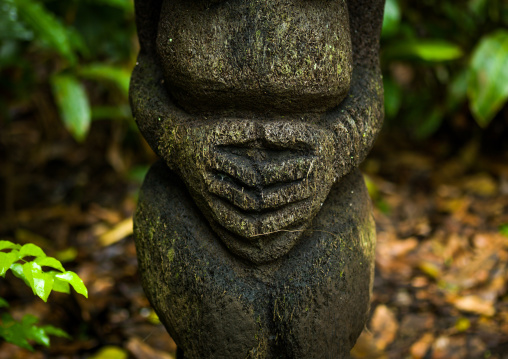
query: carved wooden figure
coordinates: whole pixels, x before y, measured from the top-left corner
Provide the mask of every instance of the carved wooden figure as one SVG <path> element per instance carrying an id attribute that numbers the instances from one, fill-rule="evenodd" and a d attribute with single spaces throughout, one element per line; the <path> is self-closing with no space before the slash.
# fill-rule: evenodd
<path id="1" fill-rule="evenodd" d="M 178 346 L 178 358 L 346 358 L 364 326 L 368 312 L 373 270 L 375 231 L 368 194 L 357 166 L 365 158 L 380 128 L 383 116 L 383 89 L 377 57 L 384 0 L 136 0 L 136 14 L 141 49 L 131 83 L 131 106 L 140 130 L 161 160 L 151 168 L 142 188 L 135 218 L 135 236 L 142 284 L 153 307 Z"/>

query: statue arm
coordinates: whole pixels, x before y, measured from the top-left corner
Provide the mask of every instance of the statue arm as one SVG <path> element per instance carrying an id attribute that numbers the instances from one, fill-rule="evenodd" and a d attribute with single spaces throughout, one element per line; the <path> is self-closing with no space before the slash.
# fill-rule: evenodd
<path id="1" fill-rule="evenodd" d="M 348 6 L 353 52 L 353 59 L 355 66 L 367 67 L 371 68 L 379 66 L 379 42 L 383 18 L 384 6 L 385 0 L 348 0 Z"/>
<path id="2" fill-rule="evenodd" d="M 135 8 L 136 22 L 140 46 L 141 48 L 141 53 L 148 53 L 155 52 L 155 44 L 161 8 L 163 0 L 135 0 Z"/>
<path id="3" fill-rule="evenodd" d="M 350 172 L 353 167 L 357 167 L 365 158 L 371 147 L 381 127 L 384 115 L 382 77 L 379 62 L 379 43 L 385 0 L 347 0 L 350 24 L 351 38 L 353 50 L 353 75 L 349 94 L 337 109 L 329 113 L 328 125 L 336 134 L 338 157 L 335 162 L 337 166 L 336 172 L 341 176 Z"/>

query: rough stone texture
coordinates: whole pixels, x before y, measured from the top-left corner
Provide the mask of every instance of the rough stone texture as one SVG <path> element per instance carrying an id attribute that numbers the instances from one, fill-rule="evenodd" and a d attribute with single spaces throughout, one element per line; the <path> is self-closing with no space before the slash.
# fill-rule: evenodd
<path id="1" fill-rule="evenodd" d="M 220 243 L 200 211 L 192 201 L 182 181 L 162 163 L 158 163 L 149 172 L 142 189 L 135 221 L 135 232 L 142 283 L 149 299 L 176 343 L 184 348 L 185 358 L 345 358 L 363 328 L 366 318 L 373 265 L 375 229 L 370 210 L 370 204 L 361 174 L 356 169 L 346 176 L 332 189 L 321 210 L 296 246 L 279 260 L 260 266 L 253 266 L 234 255 Z"/>
<path id="2" fill-rule="evenodd" d="M 145 290 L 159 316 L 187 358 L 294 358 L 304 355 L 310 358 L 346 358 L 363 326 L 368 306 L 375 232 L 361 176 L 354 169 L 367 155 L 383 120 L 382 83 L 378 62 L 378 46 L 384 0 L 139 0 L 135 2 L 141 50 L 131 83 L 131 105 L 139 128 L 163 162 L 152 169 L 144 184 L 135 220 L 136 242 Z"/>
<path id="3" fill-rule="evenodd" d="M 347 6 L 343 1 L 318 0 L 306 1 L 285 0 L 269 1 L 264 0 L 206 1 L 175 0 L 163 2 L 156 44 L 168 90 L 180 105 L 190 112 L 208 112 L 215 113 L 219 110 L 231 111 L 248 109 L 264 113 L 277 111 L 284 114 L 304 111 L 325 110 L 339 104 L 348 92 L 352 72 L 351 47 Z"/>

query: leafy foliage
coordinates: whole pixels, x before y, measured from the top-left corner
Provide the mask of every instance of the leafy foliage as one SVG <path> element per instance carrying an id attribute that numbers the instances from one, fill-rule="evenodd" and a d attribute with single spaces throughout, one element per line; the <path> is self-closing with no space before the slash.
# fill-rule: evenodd
<path id="1" fill-rule="evenodd" d="M 3 239 L 0 243 L 0 276 L 5 277 L 7 271 L 10 269 L 15 276 L 23 280 L 33 291 L 34 295 L 39 296 L 42 300 L 46 302 L 52 290 L 69 294 L 70 290 L 69 284 L 77 292 L 88 298 L 88 292 L 81 279 L 73 272 L 65 270 L 60 261 L 51 257 L 47 257 L 41 248 L 33 244 L 29 243 L 22 246 Z M 48 271 L 44 271 L 43 267 L 52 268 Z"/>
<path id="2" fill-rule="evenodd" d="M 71 285 L 76 292 L 88 297 L 87 289 L 77 274 L 71 271 L 66 271 L 60 261 L 54 258 L 46 256 L 41 248 L 33 244 L 29 243 L 22 246 L 3 239 L 0 243 L 0 276 L 4 277 L 9 269 L 17 277 L 21 279 L 32 289 L 33 293 L 46 302 L 52 290 L 69 294 Z M 49 335 L 70 338 L 65 332 L 52 326 L 37 326 L 38 318 L 27 314 L 19 322 L 15 320 L 7 313 L 3 313 L 0 318 L 0 336 L 9 342 L 26 349 L 34 350 L 29 341 L 46 346 L 50 344 Z M 7 308 L 9 303 L 0 297 L 0 308 Z"/>
<path id="3" fill-rule="evenodd" d="M 471 108 L 475 117 L 480 125 L 484 126 L 488 124 L 497 112 L 508 99 L 508 72 L 507 68 L 508 60 L 508 30 L 499 30 L 491 35 L 485 36 L 480 42 L 472 55 L 468 88 L 468 94 L 471 104 Z"/>
<path id="4" fill-rule="evenodd" d="M 40 0 L 3 0 L 0 10 L 0 72 L 4 78 L 0 82 L 0 91 L 5 90 L 16 98 L 20 99 L 31 95 L 36 87 L 45 86 L 50 87 L 63 124 L 77 141 L 83 141 L 86 137 L 95 113 L 99 114 L 98 118 L 104 118 L 104 99 L 108 102 L 106 109 L 125 108 L 128 104 L 128 86 L 130 74 L 134 61 L 134 49 L 132 39 L 135 35 L 133 16 L 133 0 L 84 0 L 70 1 L 58 0 L 49 2 Z M 123 110 L 106 112 L 107 118 L 131 118 Z M 94 96 L 94 94 L 104 94 L 106 89 L 111 90 L 107 96 Z M 6 106 L 1 102 L 13 99 L 0 100 L 0 111 Z M 4 113 L 8 118 L 8 111 Z"/>
<path id="5" fill-rule="evenodd" d="M 29 341 L 33 341 L 38 344 L 48 347 L 50 343 L 49 335 L 67 338 L 71 339 L 68 334 L 62 330 L 49 325 L 45 326 L 37 326 L 38 318 L 31 315 L 25 315 L 21 321 L 16 321 L 7 313 L 2 313 L 1 318 L 2 323 L 0 326 L 0 337 L 3 337 L 6 341 L 26 349 L 33 351 L 33 348 Z"/>
<path id="6" fill-rule="evenodd" d="M 463 2 L 445 2 L 434 0 L 419 2 L 404 0 L 387 0 L 385 10 L 382 38 L 382 61 L 384 69 L 385 99 L 386 114 L 388 122 L 401 124 L 412 130 L 414 137 L 424 138 L 435 132 L 446 118 L 467 104 L 473 117 L 479 126 L 486 127 L 508 100 L 508 73 L 505 66 L 508 60 L 508 2 L 501 0 L 470 0 Z"/>
<path id="7" fill-rule="evenodd" d="M 507 35 L 508 21 L 508 3 L 503 0 L 468 0 L 461 2 L 386 0 L 382 42 L 387 122 L 408 127 L 417 138 L 425 138 L 439 129 L 442 123 L 459 109 L 468 108 L 479 126 L 486 128 L 508 99 L 508 88 L 504 66 L 508 57 Z M 52 0 L 4 0 L 0 12 L 0 72 L 3 78 L 0 82 L 0 92 L 5 91 L 16 99 L 29 97 L 36 87 L 47 86 L 51 91 L 63 123 L 76 140 L 84 141 L 93 120 L 106 119 L 130 119 L 127 94 L 130 73 L 135 61 L 135 32 L 132 0 Z M 0 113 L 9 118 L 6 104 L 13 100 L 8 97 L 0 99 Z"/>
<path id="8" fill-rule="evenodd" d="M 89 101 L 83 86 L 75 76 L 66 74 L 57 74 L 52 77 L 51 82 L 53 92 L 65 125 L 78 141 L 82 141 L 85 137 L 90 126 L 91 118 L 91 113 Z"/>
<path id="9" fill-rule="evenodd" d="M 5 0 L 18 12 L 20 20 L 25 26 L 33 31 L 34 37 L 40 41 L 45 45 L 53 49 L 66 59 L 71 64 L 75 64 L 76 60 L 76 55 L 74 52 L 70 34 L 66 28 L 52 13 L 47 11 L 40 2 L 33 0 Z"/>

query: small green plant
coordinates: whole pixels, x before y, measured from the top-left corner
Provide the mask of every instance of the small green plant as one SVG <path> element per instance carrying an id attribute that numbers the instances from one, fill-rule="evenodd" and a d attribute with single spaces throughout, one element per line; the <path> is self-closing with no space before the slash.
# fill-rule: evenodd
<path id="1" fill-rule="evenodd" d="M 71 285 L 77 292 L 88 298 L 88 292 L 83 282 L 75 272 L 65 270 L 61 262 L 54 258 L 48 257 L 40 247 L 30 243 L 22 246 L 5 240 L 0 240 L 0 276 L 5 278 L 8 269 L 17 277 L 24 281 L 24 283 L 32 289 L 33 293 L 46 302 L 51 292 L 55 291 L 69 294 Z M 49 335 L 70 338 L 63 330 L 50 326 L 37 326 L 38 318 L 31 315 L 26 315 L 19 321 L 14 320 L 9 313 L 4 312 L 0 316 L 0 337 L 9 342 L 26 349 L 34 351 L 30 341 L 46 346 L 50 345 Z M 0 297 L 0 308 L 8 308 L 10 304 L 4 299 Z"/>

